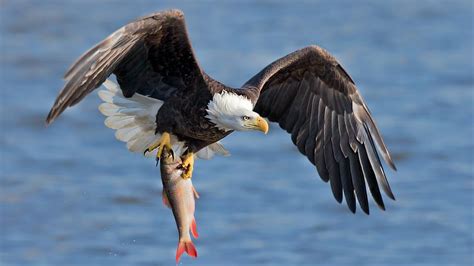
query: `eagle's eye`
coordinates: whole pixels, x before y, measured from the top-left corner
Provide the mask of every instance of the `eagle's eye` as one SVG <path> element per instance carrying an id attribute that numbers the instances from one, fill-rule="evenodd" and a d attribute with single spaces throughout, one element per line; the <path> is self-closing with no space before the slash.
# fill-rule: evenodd
<path id="1" fill-rule="evenodd" d="M 242 116 L 242 119 L 245 121 L 249 120 L 251 118 L 248 116 Z"/>

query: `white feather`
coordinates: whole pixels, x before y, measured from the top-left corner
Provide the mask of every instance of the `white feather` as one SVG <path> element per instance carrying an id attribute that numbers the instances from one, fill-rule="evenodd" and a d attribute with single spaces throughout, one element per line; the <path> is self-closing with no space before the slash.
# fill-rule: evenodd
<path id="1" fill-rule="evenodd" d="M 117 111 L 121 108 L 113 104 L 109 103 L 103 103 L 99 105 L 99 110 L 103 115 L 108 116 L 112 116 L 117 115 Z"/>
<path id="2" fill-rule="evenodd" d="M 197 152 L 197 157 L 201 159 L 206 159 L 206 160 L 210 159 L 216 154 L 218 154 L 222 156 L 229 156 L 230 154 L 223 146 L 220 142 L 216 142 L 216 143 L 211 144 Z"/>
<path id="3" fill-rule="evenodd" d="M 135 118 L 131 116 L 119 115 L 114 115 L 116 116 L 111 116 L 106 118 L 105 122 L 104 122 L 106 126 L 113 129 L 118 129 L 133 126 L 135 123 Z"/>
<path id="4" fill-rule="evenodd" d="M 202 149 L 196 153 L 196 156 L 199 158 L 207 160 L 213 157 L 215 153 L 209 146 Z"/>
<path id="5" fill-rule="evenodd" d="M 161 135 L 157 135 L 157 136 L 150 134 L 153 132 L 145 132 L 139 137 L 135 138 L 127 143 L 127 147 L 130 151 L 135 152 L 142 152 L 148 148 L 154 141 L 156 139 L 160 137 L 161 137 Z"/>
<path id="6" fill-rule="evenodd" d="M 104 102 L 111 103 L 114 101 L 112 99 L 115 94 L 110 91 L 106 90 L 102 90 L 98 92 L 98 94 L 101 100 L 102 99 Z"/>
<path id="7" fill-rule="evenodd" d="M 230 156 L 230 152 L 224 148 L 224 147 L 221 142 L 216 142 L 208 146 L 213 152 L 218 154 L 222 156 Z"/>
<path id="8" fill-rule="evenodd" d="M 118 84 L 108 79 L 106 79 L 103 84 L 105 88 L 109 91 L 113 93 L 118 92 L 121 94 L 121 92 Z"/>
<path id="9" fill-rule="evenodd" d="M 134 126 L 136 127 L 129 127 L 118 129 L 115 134 L 116 138 L 122 141 L 127 142 L 131 140 L 135 135 L 140 134 L 142 130 L 141 130 L 139 126 Z"/>
<path id="10" fill-rule="evenodd" d="M 172 148 L 176 156 L 181 156 L 185 153 L 186 149 L 184 142 L 176 141 L 175 141 Z"/>

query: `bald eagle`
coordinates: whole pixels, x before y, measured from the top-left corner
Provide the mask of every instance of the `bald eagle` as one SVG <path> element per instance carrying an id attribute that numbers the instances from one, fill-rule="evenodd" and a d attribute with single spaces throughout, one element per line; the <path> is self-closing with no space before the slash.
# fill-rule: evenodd
<path id="1" fill-rule="evenodd" d="M 290 134 L 293 142 L 317 169 L 322 180 L 329 182 L 333 195 L 338 202 L 342 202 L 343 194 L 350 211 L 355 212 L 357 199 L 363 211 L 369 213 L 366 185 L 380 209 L 385 209 L 379 185 L 388 197 L 394 199 L 376 148 L 391 168 L 396 169 L 384 142 L 367 106 L 352 79 L 335 58 L 322 48 L 313 45 L 296 51 L 273 62 L 250 79 L 240 88 L 231 88 L 211 78 L 200 67 L 196 59 L 188 37 L 183 13 L 179 10 L 170 10 L 152 14 L 134 21 L 119 29 L 82 55 L 65 74 L 66 84 L 59 94 L 46 119 L 47 124 L 51 123 L 68 107 L 76 104 L 92 91 L 104 83 L 107 89 L 98 93 L 105 102 L 98 107 L 107 117 L 105 124 L 116 130 L 116 138 L 126 142 L 129 150 L 137 152 L 151 152 L 155 150 L 158 159 L 164 149 L 174 152 L 182 157 L 183 178 L 191 178 L 193 170 L 195 155 L 208 158 L 215 154 L 228 153 L 218 141 L 234 131 L 258 130 L 267 134 L 269 127 L 264 117 L 276 123 Z M 118 85 L 107 79 L 111 74 L 115 74 Z"/>

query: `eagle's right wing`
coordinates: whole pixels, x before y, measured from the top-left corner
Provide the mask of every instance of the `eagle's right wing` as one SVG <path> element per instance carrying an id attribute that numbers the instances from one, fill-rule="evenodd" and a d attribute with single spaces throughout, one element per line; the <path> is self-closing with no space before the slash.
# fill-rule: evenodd
<path id="1" fill-rule="evenodd" d="M 136 92 L 165 102 L 176 90 L 186 90 L 201 89 L 205 92 L 209 93 L 201 70 L 194 55 L 187 33 L 183 13 L 178 10 L 170 10 L 153 14 L 130 23 L 121 28 L 81 56 L 70 68 L 65 75 L 66 84 L 58 96 L 46 119 L 47 123 L 53 122 L 66 108 L 79 102 L 89 93 L 101 85 L 111 74 L 115 74 L 125 97 L 131 97 Z"/>

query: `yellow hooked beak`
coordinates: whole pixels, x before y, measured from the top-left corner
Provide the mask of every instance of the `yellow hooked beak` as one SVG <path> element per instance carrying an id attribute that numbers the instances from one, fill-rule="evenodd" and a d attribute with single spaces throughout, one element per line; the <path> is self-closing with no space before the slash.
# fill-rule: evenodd
<path id="1" fill-rule="evenodd" d="M 256 118 L 248 121 L 248 124 L 250 128 L 261 131 L 266 134 L 268 133 L 269 127 L 269 126 L 266 120 L 259 116 L 259 117 Z"/>

